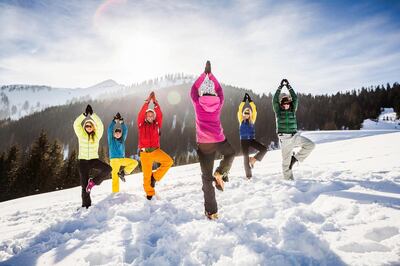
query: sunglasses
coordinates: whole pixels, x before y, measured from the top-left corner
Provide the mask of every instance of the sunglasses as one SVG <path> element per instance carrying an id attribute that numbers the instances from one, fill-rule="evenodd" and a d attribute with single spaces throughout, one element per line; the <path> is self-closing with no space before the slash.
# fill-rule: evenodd
<path id="1" fill-rule="evenodd" d="M 113 132 L 117 133 L 122 133 L 122 131 L 118 129 Z"/>
<path id="2" fill-rule="evenodd" d="M 90 125 L 85 125 L 85 128 L 92 128 L 92 126 Z"/>
<path id="3" fill-rule="evenodd" d="M 244 115 L 250 115 L 250 113 L 244 113 Z"/>
<path id="4" fill-rule="evenodd" d="M 290 105 L 290 102 L 286 102 L 281 104 L 282 106 L 286 105 Z"/>

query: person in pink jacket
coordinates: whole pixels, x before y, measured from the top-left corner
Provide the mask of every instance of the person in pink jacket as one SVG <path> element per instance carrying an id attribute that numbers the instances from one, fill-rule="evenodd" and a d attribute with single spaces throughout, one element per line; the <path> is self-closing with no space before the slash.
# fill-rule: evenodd
<path id="1" fill-rule="evenodd" d="M 191 89 L 191 98 L 194 106 L 196 118 L 196 138 L 198 146 L 197 151 L 199 158 L 202 174 L 202 178 L 204 198 L 205 214 L 208 218 L 213 220 L 218 218 L 218 211 L 213 182 L 217 189 L 223 191 L 224 187 L 224 182 L 228 182 L 228 174 L 235 156 L 235 151 L 225 137 L 220 119 L 221 112 L 224 102 L 224 96 L 222 88 L 216 78 L 211 72 L 211 63 L 207 61 L 204 73 L 196 80 Z M 222 154 L 223 158 L 216 170 L 213 174 L 215 154 L 218 152 Z"/>

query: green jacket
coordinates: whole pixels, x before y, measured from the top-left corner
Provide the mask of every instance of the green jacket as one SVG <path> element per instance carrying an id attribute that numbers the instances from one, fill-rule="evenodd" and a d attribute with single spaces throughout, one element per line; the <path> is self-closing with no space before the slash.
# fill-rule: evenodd
<path id="1" fill-rule="evenodd" d="M 277 133 L 293 133 L 297 132 L 297 124 L 296 113 L 298 105 L 298 99 L 296 94 L 290 86 L 289 92 L 291 96 L 292 100 L 292 104 L 288 110 L 283 110 L 280 105 L 279 97 L 281 92 L 281 88 L 278 88 L 273 98 L 273 107 L 276 117 L 276 125 Z"/>
<path id="2" fill-rule="evenodd" d="M 104 131 L 104 127 L 102 122 L 99 117 L 95 114 L 91 114 L 91 119 L 94 125 L 95 129 L 94 139 L 90 139 L 89 136 L 82 125 L 82 123 L 86 118 L 82 113 L 74 122 L 73 126 L 75 133 L 78 138 L 79 146 L 79 152 L 78 159 L 88 160 L 95 159 L 99 158 L 98 152 L 99 146 L 99 142 L 102 136 Z"/>

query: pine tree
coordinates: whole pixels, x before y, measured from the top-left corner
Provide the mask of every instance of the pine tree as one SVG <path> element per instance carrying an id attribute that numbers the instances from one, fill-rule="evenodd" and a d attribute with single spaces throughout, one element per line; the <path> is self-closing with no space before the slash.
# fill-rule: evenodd
<path id="1" fill-rule="evenodd" d="M 47 187 L 47 183 L 49 182 L 50 174 L 51 169 L 49 163 L 50 160 L 49 145 L 48 139 L 46 134 L 43 130 L 37 140 L 36 140 L 32 146 L 26 168 L 29 169 L 27 176 L 30 186 L 28 192 L 43 192 Z"/>
<path id="2" fill-rule="evenodd" d="M 5 178 L 6 182 L 3 184 L 1 184 L 5 186 L 6 193 L 2 199 L 3 200 L 13 198 L 24 195 L 22 189 L 23 191 L 23 186 L 20 185 L 18 181 L 20 180 L 21 173 L 21 157 L 20 150 L 18 146 L 14 145 L 9 149 L 8 153 L 7 158 L 4 165 Z"/>
<path id="3" fill-rule="evenodd" d="M 48 181 L 45 185 L 44 187 L 45 191 L 53 191 L 51 190 L 59 189 L 59 185 L 62 178 L 61 176 L 61 172 L 63 168 L 64 161 L 63 160 L 63 151 L 61 145 L 57 142 L 59 141 L 54 141 L 50 148 L 49 155 L 49 168 Z"/>

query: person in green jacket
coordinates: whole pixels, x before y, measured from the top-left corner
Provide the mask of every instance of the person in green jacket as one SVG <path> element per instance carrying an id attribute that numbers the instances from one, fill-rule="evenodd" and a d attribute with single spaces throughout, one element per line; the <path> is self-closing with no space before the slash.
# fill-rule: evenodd
<path id="1" fill-rule="evenodd" d="M 298 161 L 302 162 L 308 157 L 316 145 L 312 141 L 305 137 L 300 135 L 297 131 L 297 124 L 296 113 L 298 105 L 298 98 L 292 87 L 290 85 L 287 79 L 283 79 L 273 98 L 273 107 L 276 117 L 276 127 L 282 153 L 282 167 L 284 179 L 293 180 L 292 166 Z M 281 94 L 281 90 L 285 85 L 289 91 L 290 95 Z M 296 153 L 292 152 L 295 147 L 300 147 L 300 150 Z"/>
<path id="2" fill-rule="evenodd" d="M 73 127 L 79 143 L 79 153 L 78 157 L 79 161 L 79 169 L 80 181 L 82 189 L 81 195 L 82 199 L 82 206 L 87 208 L 91 206 L 91 201 L 90 192 L 95 185 L 100 185 L 103 180 L 111 173 L 112 169 L 109 165 L 101 161 L 98 154 L 99 143 L 104 131 L 104 127 L 100 118 L 94 113 L 91 106 L 87 105 L 85 112 L 76 118 L 74 122 Z M 89 173 L 92 169 L 96 170 L 96 175 L 90 177 Z"/>

